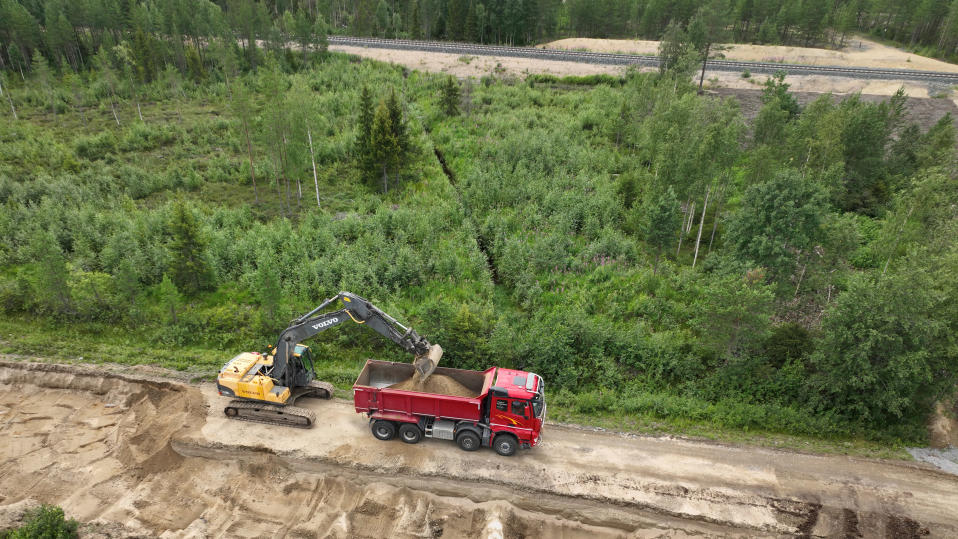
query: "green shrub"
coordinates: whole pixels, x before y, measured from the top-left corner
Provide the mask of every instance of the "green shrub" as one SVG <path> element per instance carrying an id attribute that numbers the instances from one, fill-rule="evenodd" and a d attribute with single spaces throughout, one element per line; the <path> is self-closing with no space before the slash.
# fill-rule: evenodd
<path id="1" fill-rule="evenodd" d="M 25 524 L 19 528 L 5 532 L 0 532 L 0 539 L 70 539 L 78 537 L 78 522 L 73 519 L 66 520 L 63 510 L 58 506 L 43 505 L 35 509 L 28 511 L 24 516 Z"/>
<path id="2" fill-rule="evenodd" d="M 109 131 L 105 131 L 95 135 L 87 136 L 79 136 L 74 139 L 74 148 L 76 153 L 79 157 L 91 160 L 96 160 L 103 159 L 107 154 L 116 152 L 118 144 L 115 135 Z"/>

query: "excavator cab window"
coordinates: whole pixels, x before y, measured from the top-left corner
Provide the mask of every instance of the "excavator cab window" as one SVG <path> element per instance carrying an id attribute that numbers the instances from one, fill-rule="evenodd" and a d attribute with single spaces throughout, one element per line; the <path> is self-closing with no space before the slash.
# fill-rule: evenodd
<path id="1" fill-rule="evenodd" d="M 305 371 L 313 375 L 314 373 L 314 366 L 313 361 L 309 347 L 301 345 L 298 345 L 295 349 L 294 356 L 298 357 Z"/>

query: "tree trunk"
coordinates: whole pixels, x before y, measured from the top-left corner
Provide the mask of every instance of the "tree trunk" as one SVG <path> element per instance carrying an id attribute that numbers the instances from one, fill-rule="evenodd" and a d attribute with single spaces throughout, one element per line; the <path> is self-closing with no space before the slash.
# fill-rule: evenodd
<path id="1" fill-rule="evenodd" d="M 115 104 L 111 99 L 111 107 L 113 115 L 117 125 L 120 126 L 120 122 L 117 115 L 115 105 Z"/>
<path id="2" fill-rule="evenodd" d="M 145 123 L 143 118 L 141 110 L 140 103 L 137 101 L 136 105 L 137 107 L 138 114 L 140 121 Z"/>
<path id="3" fill-rule="evenodd" d="M 383 193 L 386 194 L 388 193 L 388 177 L 385 164 L 383 166 L 383 186 L 384 190 Z"/>
<path id="4" fill-rule="evenodd" d="M 694 268 L 696 263 L 699 250 L 702 233 L 704 225 L 704 221 L 706 216 L 707 206 L 709 200 L 710 190 L 710 186 L 707 186 L 706 193 L 703 205 L 702 214 L 699 225 L 692 266 Z"/>
<path id="5" fill-rule="evenodd" d="M 18 120 L 18 116 L 13 103 L 9 90 L 8 90 L 6 94 L 8 101 L 10 105 L 14 120 Z"/>
<path id="6" fill-rule="evenodd" d="M 711 43 L 707 43 L 705 53 L 703 59 L 703 63 L 700 78 L 699 89 L 699 93 L 703 92 L 702 91 L 704 80 L 704 76 L 706 69 Z"/>
<path id="7" fill-rule="evenodd" d="M 259 204 L 258 193 L 256 184 L 252 150 L 250 136 L 246 117 L 244 115 L 243 122 L 244 130 L 248 148 L 248 155 L 250 166 L 251 178 L 254 191 L 254 198 L 256 203 Z"/>
<path id="8" fill-rule="evenodd" d="M 720 213 L 723 201 L 722 197 L 724 189 L 720 188 L 719 192 L 717 195 L 718 199 L 714 218 L 713 219 L 713 225 L 707 253 L 710 253 L 716 232 L 718 223 L 720 218 Z"/>
<path id="9" fill-rule="evenodd" d="M 797 297 L 802 282 L 807 268 L 807 262 L 802 268 L 796 288 L 794 295 L 794 297 Z"/>
<path id="10" fill-rule="evenodd" d="M 287 138 L 284 131 L 282 139 L 283 143 L 283 165 L 284 175 L 288 176 L 288 163 Z M 298 207 L 301 207 L 302 191 L 301 184 L 301 180 L 298 174 L 296 179 L 297 183 L 297 203 Z M 289 181 L 287 178 L 287 186 L 289 186 Z"/>
<path id="11" fill-rule="evenodd" d="M 686 222 L 685 214 L 687 215 L 691 206 L 691 199 L 689 199 L 686 204 L 686 208 L 680 228 L 680 235 L 677 249 L 676 254 L 676 258 L 680 254 L 683 238 L 685 234 Z"/>
<path id="12" fill-rule="evenodd" d="M 321 207 L 320 197 L 318 185 L 318 181 L 316 165 L 314 155 L 312 142 L 310 129 L 308 127 L 307 130 L 308 137 L 314 180 L 315 188 L 316 192 L 317 206 Z"/>

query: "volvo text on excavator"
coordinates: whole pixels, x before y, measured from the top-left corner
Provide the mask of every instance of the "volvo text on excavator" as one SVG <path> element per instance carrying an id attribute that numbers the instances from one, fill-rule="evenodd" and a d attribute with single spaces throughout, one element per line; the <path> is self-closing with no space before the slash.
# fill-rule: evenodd
<path id="1" fill-rule="evenodd" d="M 415 369 L 422 381 L 435 370 L 442 354 L 441 346 L 431 344 L 412 329 L 404 326 L 362 297 L 346 292 L 340 292 L 311 311 L 296 319 L 280 334 L 276 344 L 266 354 L 245 352 L 238 355 L 225 364 L 218 374 L 217 383 L 219 394 L 235 398 L 225 406 L 225 415 L 230 418 L 308 428 L 315 422 L 315 414 L 310 410 L 293 405 L 300 397 L 329 398 L 333 395 L 333 385 L 315 380 L 314 360 L 309 348 L 300 342 L 349 320 L 373 329 L 415 356 Z M 342 302 L 343 309 L 320 313 L 336 301 Z"/>

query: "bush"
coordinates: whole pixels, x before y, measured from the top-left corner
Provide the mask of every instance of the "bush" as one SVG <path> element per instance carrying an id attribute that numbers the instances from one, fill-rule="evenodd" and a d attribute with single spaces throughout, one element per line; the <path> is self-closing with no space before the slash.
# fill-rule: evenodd
<path id="1" fill-rule="evenodd" d="M 6 532 L 0 532 L 0 539 L 69 539 L 79 537 L 77 530 L 79 525 L 75 519 L 66 519 L 63 511 L 59 506 L 43 505 L 35 509 L 26 512 L 24 516 L 25 524 L 19 528 Z"/>
<path id="2" fill-rule="evenodd" d="M 80 136 L 75 139 L 74 146 L 75 151 L 78 156 L 92 161 L 102 159 L 108 154 L 116 152 L 118 143 L 116 138 L 112 132 L 107 131 L 91 136 Z"/>

